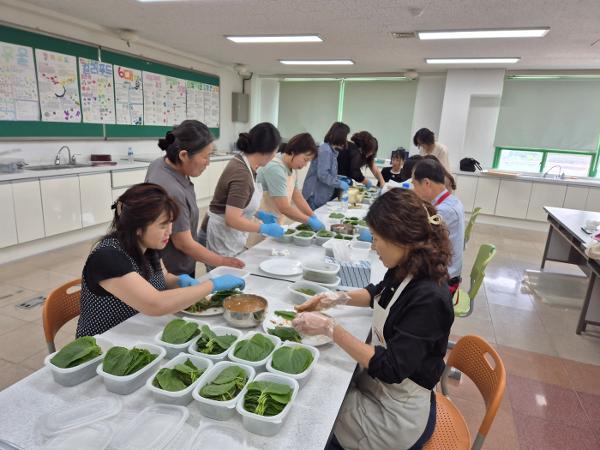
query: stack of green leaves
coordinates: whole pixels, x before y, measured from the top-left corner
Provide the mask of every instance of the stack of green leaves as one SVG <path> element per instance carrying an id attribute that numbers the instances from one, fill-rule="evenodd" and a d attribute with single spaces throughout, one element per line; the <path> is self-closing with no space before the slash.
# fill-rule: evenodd
<path id="1" fill-rule="evenodd" d="M 258 333 L 249 338 L 238 342 L 235 347 L 234 356 L 243 360 L 254 362 L 260 361 L 268 357 L 275 347 L 275 344 L 268 338 L 262 334 Z"/>
<path id="2" fill-rule="evenodd" d="M 297 346 L 282 346 L 273 353 L 271 365 L 274 369 L 287 373 L 296 375 L 302 373 L 308 369 L 314 360 L 313 355 L 308 349 Z"/>
<path id="3" fill-rule="evenodd" d="M 54 366 L 65 369 L 75 367 L 96 357 L 102 354 L 101 347 L 96 342 L 95 338 L 90 336 L 84 336 L 74 340 L 61 349 L 50 361 Z"/>
<path id="4" fill-rule="evenodd" d="M 226 401 L 234 399 L 244 387 L 248 378 L 245 371 L 240 366 L 229 366 L 220 372 L 219 374 L 211 383 L 207 384 L 200 389 L 200 396 L 218 401 Z"/>
<path id="5" fill-rule="evenodd" d="M 242 291 L 237 289 L 232 290 L 227 290 L 215 292 L 209 299 L 205 298 L 185 309 L 185 311 L 192 313 L 197 313 L 202 312 L 210 308 L 217 307 L 222 307 L 224 299 L 230 296 L 242 293 Z"/>
<path id="6" fill-rule="evenodd" d="M 153 386 L 168 391 L 174 392 L 182 390 L 188 387 L 196 381 L 205 371 L 205 369 L 201 369 L 195 366 L 189 358 L 182 364 L 178 364 L 171 368 L 163 368 L 159 370 L 152 382 Z"/>
<path id="7" fill-rule="evenodd" d="M 104 372 L 117 376 L 124 376 L 133 374 L 153 361 L 158 356 L 145 349 L 133 348 L 130 350 L 126 348 L 118 346 L 114 346 L 108 351 L 103 361 L 103 368 Z"/>
<path id="8" fill-rule="evenodd" d="M 282 412 L 291 399 L 294 390 L 287 385 L 283 384 L 265 381 L 254 381 L 248 385 L 248 388 L 244 398 L 244 409 L 250 412 L 263 416 L 275 416 Z"/>
<path id="9" fill-rule="evenodd" d="M 269 334 L 279 337 L 282 341 L 301 342 L 302 338 L 296 329 L 292 327 L 286 327 L 276 326 L 278 327 L 271 328 L 267 330 Z"/>
<path id="10" fill-rule="evenodd" d="M 201 329 L 201 335 L 197 341 L 197 351 L 207 354 L 214 355 L 222 353 L 228 349 L 237 338 L 235 335 L 216 335 L 207 325 L 203 325 Z"/>
<path id="11" fill-rule="evenodd" d="M 161 341 L 172 344 L 182 344 L 189 341 L 200 333 L 198 323 L 177 318 L 173 320 L 166 325 L 161 336 Z"/>
<path id="12" fill-rule="evenodd" d="M 312 227 L 306 224 L 301 224 L 296 227 L 297 232 L 298 231 L 312 231 Z"/>

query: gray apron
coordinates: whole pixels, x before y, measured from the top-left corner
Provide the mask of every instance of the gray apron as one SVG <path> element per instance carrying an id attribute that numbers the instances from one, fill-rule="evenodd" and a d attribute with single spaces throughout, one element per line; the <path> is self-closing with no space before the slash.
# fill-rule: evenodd
<path id="1" fill-rule="evenodd" d="M 343 403 L 334 428 L 334 434 L 345 450 L 399 450 L 411 448 L 422 435 L 426 427 L 431 407 L 431 391 L 406 378 L 400 384 L 388 384 L 371 377 L 363 368 L 357 378 L 355 385 L 351 386 Z M 413 277 L 409 275 L 399 286 L 385 309 L 379 305 L 379 296 L 375 297 L 372 325 L 373 344 L 386 347 L 383 331 L 389 312 L 405 288 Z"/>

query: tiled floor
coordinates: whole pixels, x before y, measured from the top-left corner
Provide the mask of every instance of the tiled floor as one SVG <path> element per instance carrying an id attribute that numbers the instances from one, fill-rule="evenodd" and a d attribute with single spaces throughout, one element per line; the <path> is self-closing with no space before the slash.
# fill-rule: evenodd
<path id="1" fill-rule="evenodd" d="M 476 298 L 474 314 L 466 318 L 457 318 L 452 331 L 454 337 L 469 334 L 479 334 L 496 347 L 507 369 L 508 383 L 502 405 L 483 448 L 505 450 L 600 449 L 600 333 L 600 329 L 592 326 L 585 335 L 577 336 L 575 331 L 579 310 L 573 307 L 548 305 L 523 289 L 522 281 L 525 270 L 539 268 L 545 237 L 543 233 L 477 224 L 465 254 L 463 277 L 468 288 L 468 275 L 480 244 L 493 242 L 497 247 L 497 254 L 488 267 L 485 281 Z M 57 285 L 79 276 L 84 261 L 92 242 L 86 242 L 9 264 L 0 267 L 0 390 L 42 367 L 46 352 L 41 321 L 41 307 L 25 310 L 15 308 L 16 304 L 37 295 L 45 295 Z M 459 382 L 451 381 L 451 397 L 466 418 L 474 438 L 484 413 L 484 403 L 474 384 L 465 376 Z M 75 324 L 73 320 L 59 332 L 56 341 L 59 348 L 74 337 Z M 568 266 L 550 263 L 546 269 L 575 273 L 579 271 Z"/>

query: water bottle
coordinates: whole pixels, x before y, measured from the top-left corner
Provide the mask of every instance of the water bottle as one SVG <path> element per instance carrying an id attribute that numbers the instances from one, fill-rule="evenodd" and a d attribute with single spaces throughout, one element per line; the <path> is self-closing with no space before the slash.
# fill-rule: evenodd
<path id="1" fill-rule="evenodd" d="M 346 190 L 341 192 L 341 206 L 343 211 L 346 212 L 348 211 L 348 206 L 349 200 L 348 191 Z"/>
<path id="2" fill-rule="evenodd" d="M 128 147 L 128 154 L 127 152 L 128 157 L 128 161 L 129 163 L 133 163 L 134 161 L 134 153 L 132 147 Z"/>

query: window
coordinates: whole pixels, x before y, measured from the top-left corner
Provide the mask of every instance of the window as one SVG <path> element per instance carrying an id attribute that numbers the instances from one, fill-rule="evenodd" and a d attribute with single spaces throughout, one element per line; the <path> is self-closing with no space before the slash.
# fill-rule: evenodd
<path id="1" fill-rule="evenodd" d="M 597 176 L 598 156 L 600 149 L 595 152 L 589 152 L 549 149 L 537 149 L 508 147 L 496 147 L 493 166 L 495 169 L 515 171 L 520 172 L 543 173 L 550 170 L 557 175 L 561 172 L 568 176 Z"/>
<path id="2" fill-rule="evenodd" d="M 575 176 L 588 177 L 590 170 L 590 165 L 593 159 L 592 155 L 565 154 L 555 153 L 548 153 L 546 161 L 542 171 L 546 172 L 555 166 L 558 174 L 559 167 L 567 176 Z"/>
<path id="3" fill-rule="evenodd" d="M 519 150 L 515 150 L 501 149 L 500 154 L 499 163 L 495 168 L 506 170 L 524 172 L 539 172 L 542 164 L 543 152 Z"/>

